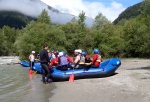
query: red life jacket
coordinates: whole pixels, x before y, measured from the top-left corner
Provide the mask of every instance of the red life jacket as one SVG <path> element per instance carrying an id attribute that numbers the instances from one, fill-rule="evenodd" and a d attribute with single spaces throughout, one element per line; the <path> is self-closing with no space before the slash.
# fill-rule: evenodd
<path id="1" fill-rule="evenodd" d="M 100 65 L 101 60 L 101 56 L 98 54 L 94 54 L 93 59 L 92 61 L 94 65 L 99 67 Z"/>
<path id="2" fill-rule="evenodd" d="M 58 64 L 58 58 L 53 58 L 51 61 L 51 66 L 54 66 Z"/>
<path id="3" fill-rule="evenodd" d="M 72 63 L 73 61 L 70 56 L 66 56 L 69 63 Z"/>

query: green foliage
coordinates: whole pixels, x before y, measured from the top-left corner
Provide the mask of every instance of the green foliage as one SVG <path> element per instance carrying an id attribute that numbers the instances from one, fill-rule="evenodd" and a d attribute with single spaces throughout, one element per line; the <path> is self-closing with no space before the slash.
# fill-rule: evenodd
<path id="1" fill-rule="evenodd" d="M 81 30 L 84 30 L 86 26 L 85 21 L 86 16 L 85 18 L 85 12 L 82 11 L 79 15 L 78 23 L 81 28 Z"/>
<path id="2" fill-rule="evenodd" d="M 7 26 L 5 26 L 1 29 L 0 34 L 1 38 L 0 42 L 1 40 L 0 54 L 1 55 L 12 55 L 16 53 L 16 49 L 14 45 L 16 39 L 19 31 L 17 29 L 11 28 Z"/>
<path id="3" fill-rule="evenodd" d="M 121 56 L 123 52 L 124 45 L 124 41 L 120 34 L 122 31 L 123 30 L 117 31 L 116 32 L 116 27 L 112 24 L 107 24 L 100 29 L 101 30 L 96 31 L 96 34 L 94 38 L 94 43 L 95 43 L 94 45 L 95 47 L 100 49 L 102 55 L 106 57 L 121 57 Z"/>
<path id="4" fill-rule="evenodd" d="M 23 59 L 27 59 L 28 56 L 32 50 L 36 51 L 37 54 L 40 50 L 41 50 L 43 45 L 46 44 L 48 44 L 50 50 L 55 49 L 60 50 L 64 50 L 66 49 L 62 46 L 64 45 L 66 40 L 65 37 L 64 32 L 62 30 L 58 29 L 55 28 L 55 26 L 44 23 L 38 22 L 32 22 L 24 29 L 23 29 L 16 43 L 18 50 L 19 48 L 20 58 Z"/>
<path id="5" fill-rule="evenodd" d="M 45 9 L 43 10 L 42 11 L 41 15 L 38 16 L 38 22 L 49 24 L 51 23 L 50 16 L 49 18 L 48 13 Z"/>
<path id="6" fill-rule="evenodd" d="M 77 23 L 77 20 L 74 16 L 71 20 L 71 23 Z"/>
<path id="7" fill-rule="evenodd" d="M 110 23 L 110 22 L 106 17 L 101 14 L 103 13 L 99 13 L 95 18 L 95 23 L 94 21 L 93 28 L 96 29 L 100 29 L 101 28 L 106 24 Z"/>
<path id="8" fill-rule="evenodd" d="M 141 6 L 141 16 L 142 20 L 144 23 L 145 24 L 148 26 L 150 26 L 149 19 L 150 21 L 150 0 L 144 0 L 144 1 Z"/>
<path id="9" fill-rule="evenodd" d="M 150 42 L 149 44 L 150 38 L 149 27 L 144 24 L 141 25 L 141 22 L 139 20 L 135 19 L 130 19 L 132 20 L 129 20 L 126 24 L 124 28 L 124 36 L 126 43 L 126 50 L 125 48 L 127 55 L 125 56 L 132 57 L 130 56 L 135 57 L 148 57 L 149 54 L 150 56 L 149 52 L 150 54 L 149 46 L 150 48 Z"/>
<path id="10" fill-rule="evenodd" d="M 140 9 L 140 5 L 141 7 L 142 3 L 137 3 L 139 4 L 136 4 L 127 8 L 127 9 L 120 14 L 118 18 L 113 21 L 114 24 L 116 24 L 123 19 L 125 19 L 129 20 L 130 18 L 134 18 L 141 14 Z"/>
<path id="11" fill-rule="evenodd" d="M 2 29 L 0 29 L 0 55 L 2 55 L 6 53 L 5 49 L 8 47 L 4 46 L 7 44 L 4 44 L 8 42 L 5 41 L 5 36 Z"/>

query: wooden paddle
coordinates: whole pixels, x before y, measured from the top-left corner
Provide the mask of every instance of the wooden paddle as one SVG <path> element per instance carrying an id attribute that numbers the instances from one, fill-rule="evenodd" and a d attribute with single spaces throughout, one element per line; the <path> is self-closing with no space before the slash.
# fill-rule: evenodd
<path id="1" fill-rule="evenodd" d="M 35 75 L 37 72 L 38 71 L 34 71 L 33 75 Z"/>

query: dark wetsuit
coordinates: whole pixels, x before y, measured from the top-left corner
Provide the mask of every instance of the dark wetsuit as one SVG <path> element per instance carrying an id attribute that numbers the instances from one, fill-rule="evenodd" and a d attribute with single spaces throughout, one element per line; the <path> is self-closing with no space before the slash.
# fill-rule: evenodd
<path id="1" fill-rule="evenodd" d="M 40 51 L 39 56 L 40 54 L 40 60 L 42 68 L 43 73 L 42 74 L 43 83 L 49 82 L 48 81 L 49 77 L 50 79 L 51 72 L 49 68 L 48 68 L 50 60 L 48 54 L 47 50 L 43 49 L 44 50 Z M 45 78 L 45 77 L 47 77 L 46 81 Z"/>

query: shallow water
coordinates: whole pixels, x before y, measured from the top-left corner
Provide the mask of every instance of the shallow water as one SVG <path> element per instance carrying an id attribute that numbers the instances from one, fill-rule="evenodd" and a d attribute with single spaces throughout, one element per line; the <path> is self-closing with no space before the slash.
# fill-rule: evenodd
<path id="1" fill-rule="evenodd" d="M 54 84 L 52 83 L 48 84 L 44 84 L 41 82 L 41 78 L 42 79 L 40 74 L 31 75 L 31 77 L 28 73 L 29 69 L 28 67 L 22 67 L 22 66 L 18 64 L 16 65 L 0 65 L 0 102 L 49 102 L 49 98 L 50 98 L 52 94 L 51 91 L 54 87 Z"/>

